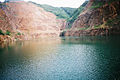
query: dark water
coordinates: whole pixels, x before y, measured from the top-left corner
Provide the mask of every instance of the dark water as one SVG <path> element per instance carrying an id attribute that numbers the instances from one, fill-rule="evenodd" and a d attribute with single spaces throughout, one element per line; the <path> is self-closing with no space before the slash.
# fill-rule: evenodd
<path id="1" fill-rule="evenodd" d="M 0 49 L 0 80 L 120 80 L 120 37 L 116 36 L 113 37 L 84 37 L 76 38 L 70 37 L 58 39 L 43 39 L 31 41 L 18 42 L 14 43 L 10 43 L 9 45 L 3 44 L 1 44 Z"/>

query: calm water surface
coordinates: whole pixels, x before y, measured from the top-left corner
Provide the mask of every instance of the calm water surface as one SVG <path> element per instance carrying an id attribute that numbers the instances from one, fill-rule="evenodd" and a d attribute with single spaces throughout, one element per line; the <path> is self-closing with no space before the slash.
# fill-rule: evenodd
<path id="1" fill-rule="evenodd" d="M 9 45 L 3 44 L 1 44 L 0 49 L 0 80 L 120 80 L 120 37 L 116 36 L 112 37 L 82 37 L 76 38 L 71 37 L 52 39 L 43 39 L 31 41 L 29 41 L 10 43 Z"/>

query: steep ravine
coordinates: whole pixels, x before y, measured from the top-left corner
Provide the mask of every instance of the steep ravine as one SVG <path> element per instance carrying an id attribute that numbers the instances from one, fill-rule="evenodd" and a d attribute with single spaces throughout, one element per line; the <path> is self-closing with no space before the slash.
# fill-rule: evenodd
<path id="1" fill-rule="evenodd" d="M 90 0 L 89 3 L 88 3 L 83 11 L 75 21 L 72 26 L 72 28 L 62 33 L 62 35 L 67 36 L 75 36 L 88 35 L 92 36 L 103 35 L 109 36 L 107 35 L 119 35 L 120 33 L 120 1 L 118 0 L 106 0 L 108 1 L 100 0 L 102 1 L 94 0 Z"/>

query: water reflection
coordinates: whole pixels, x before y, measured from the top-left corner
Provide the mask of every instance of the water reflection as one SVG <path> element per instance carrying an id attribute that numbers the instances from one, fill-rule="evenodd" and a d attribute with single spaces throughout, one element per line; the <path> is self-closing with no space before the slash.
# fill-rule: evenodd
<path id="1" fill-rule="evenodd" d="M 118 37 L 81 37 L 77 38 L 67 37 L 68 38 L 49 39 L 45 39 L 30 41 L 19 42 L 13 43 L 4 48 L 0 48 L 0 80 L 11 80 L 9 79 L 16 80 L 112 80 L 117 79 L 119 80 L 120 68 L 119 69 L 120 61 L 120 56 L 119 52 L 120 52 L 119 48 L 120 48 L 119 42 L 120 38 Z"/>

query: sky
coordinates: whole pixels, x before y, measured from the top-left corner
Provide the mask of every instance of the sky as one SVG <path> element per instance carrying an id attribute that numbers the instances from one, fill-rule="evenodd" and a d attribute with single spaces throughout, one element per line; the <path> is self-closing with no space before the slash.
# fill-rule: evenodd
<path id="1" fill-rule="evenodd" d="M 77 8 L 86 0 L 23 0 L 26 1 L 31 1 L 41 4 L 46 4 L 57 7 L 70 7 Z M 5 0 L 0 0 L 0 1 L 4 1 Z"/>

